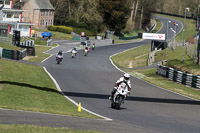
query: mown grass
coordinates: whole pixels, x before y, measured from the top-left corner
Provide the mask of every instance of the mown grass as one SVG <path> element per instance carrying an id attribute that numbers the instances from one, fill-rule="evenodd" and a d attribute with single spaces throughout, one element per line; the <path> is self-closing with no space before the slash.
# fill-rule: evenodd
<path id="1" fill-rule="evenodd" d="M 10 44 L 4 43 L 0 43 L 0 47 L 1 47 L 5 49 L 14 50 L 21 50 L 23 48 L 17 47 L 15 46 Z"/>
<path id="2" fill-rule="evenodd" d="M 50 38 L 55 39 L 61 39 L 72 40 L 72 37 L 74 37 L 70 34 L 63 33 L 54 31 L 47 30 L 39 29 L 33 29 L 42 33 L 43 32 L 51 32 L 52 33 L 52 37 Z"/>
<path id="3" fill-rule="evenodd" d="M 181 47 L 177 47 L 174 51 L 172 50 L 166 49 L 162 51 L 156 53 L 156 58 L 155 56 L 156 61 L 166 60 L 166 59 L 168 60 L 166 64 L 164 64 L 168 66 L 184 72 L 190 73 L 196 75 L 200 75 L 200 65 L 194 63 L 194 62 L 193 58 L 192 58 L 187 55 L 186 56 L 186 52 L 184 52 L 184 62 L 182 62 L 182 47 L 180 46 Z"/>
<path id="4" fill-rule="evenodd" d="M 152 33 L 155 33 L 159 31 L 162 26 L 162 22 L 160 20 L 156 19 L 156 26 L 154 30 L 153 29 Z"/>
<path id="5" fill-rule="evenodd" d="M 28 110 L 32 111 L 45 112 L 59 114 L 74 116 L 84 117 L 91 118 L 99 118 L 95 116 L 84 111 L 81 112 L 81 113 L 77 111 L 77 107 L 70 102 L 61 95 L 57 90 L 54 84 L 48 76 L 44 71 L 42 67 L 21 63 L 5 60 L 1 59 L 0 62 L 1 69 L 0 73 L 1 77 L 0 76 L 1 81 L 0 82 L 1 86 L 0 93 L 0 108 L 14 109 L 19 110 Z"/>
<path id="6" fill-rule="evenodd" d="M 3 124 L 1 125 L 0 126 L 0 133 L 103 133 L 103 132 L 91 130 L 77 130 L 65 128 L 57 128 L 43 127 L 39 126 L 27 125 L 7 125 Z"/>
<path id="7" fill-rule="evenodd" d="M 147 66 L 145 65 L 147 58 L 144 56 L 139 57 L 141 58 L 137 58 L 138 56 L 136 55 L 141 55 L 138 53 L 141 53 L 142 56 L 144 52 L 145 53 L 148 53 L 148 46 L 140 46 L 142 47 L 135 48 L 126 52 L 113 56 L 112 59 L 115 64 L 116 65 L 120 68 L 123 68 L 124 71 L 128 72 L 137 77 L 149 82 L 158 86 L 184 95 L 187 96 L 200 100 L 200 91 L 197 90 L 189 87 L 187 87 L 181 84 L 171 81 L 166 78 L 159 76 L 156 73 L 157 69 L 155 68 L 151 69 L 133 70 L 127 69 L 125 68 L 130 68 L 128 63 L 126 62 L 131 62 L 132 60 L 132 64 L 137 64 L 132 67 L 135 68 L 141 66 Z M 184 67 L 186 68 L 188 72 L 189 70 L 192 72 L 192 64 L 192 62 L 190 67 L 189 64 L 191 63 L 188 63 L 188 67 Z M 170 54 L 168 55 L 172 58 L 176 58 L 176 54 L 178 53 L 173 53 L 173 51 L 170 51 L 174 54 Z M 195 70 L 199 72 L 199 65 Z M 143 60 L 140 65 L 138 65 L 141 60 Z M 179 65 L 184 64 L 180 62 L 179 62 L 178 61 Z M 157 55 L 156 58 L 160 56 L 158 55 Z M 141 52 L 142 49 L 142 53 Z"/>
<path id="8" fill-rule="evenodd" d="M 135 50 L 135 48 L 126 52 L 125 52 L 118 54 L 115 56 L 111 58 L 116 65 L 120 68 L 133 68 L 137 67 L 144 66 L 146 65 L 146 61 L 148 56 L 148 52 L 150 47 L 149 45 L 144 45 L 146 46 L 136 48 L 137 49 L 137 53 Z"/>
<path id="9" fill-rule="evenodd" d="M 27 56 L 28 61 L 33 62 L 39 63 L 43 61 L 45 59 L 50 56 L 49 54 L 45 54 L 44 51 L 46 51 L 50 49 L 51 48 L 53 47 L 39 46 L 40 45 L 36 46 L 35 45 L 36 56 Z"/>

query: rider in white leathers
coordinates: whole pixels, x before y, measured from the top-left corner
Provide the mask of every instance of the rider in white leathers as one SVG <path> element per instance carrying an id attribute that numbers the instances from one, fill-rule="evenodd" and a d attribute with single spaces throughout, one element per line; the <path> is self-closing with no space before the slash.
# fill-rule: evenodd
<path id="1" fill-rule="evenodd" d="M 131 91 L 131 86 L 130 79 L 130 75 L 127 73 L 125 73 L 123 77 L 119 78 L 116 82 L 114 87 L 111 93 L 111 97 L 110 95 L 109 99 L 112 99 L 113 96 L 117 90 L 117 89 L 122 82 L 124 82 L 127 86 L 129 91 Z"/>

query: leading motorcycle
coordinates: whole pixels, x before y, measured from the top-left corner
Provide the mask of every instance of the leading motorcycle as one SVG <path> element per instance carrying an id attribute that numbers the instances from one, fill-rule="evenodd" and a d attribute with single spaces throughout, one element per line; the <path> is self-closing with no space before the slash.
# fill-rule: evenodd
<path id="1" fill-rule="evenodd" d="M 126 84 L 125 83 L 121 83 L 117 89 L 111 100 L 111 108 L 121 109 L 120 108 L 120 107 L 124 102 L 128 94 L 129 96 L 130 92 L 129 90 L 128 92 L 128 88 Z"/>

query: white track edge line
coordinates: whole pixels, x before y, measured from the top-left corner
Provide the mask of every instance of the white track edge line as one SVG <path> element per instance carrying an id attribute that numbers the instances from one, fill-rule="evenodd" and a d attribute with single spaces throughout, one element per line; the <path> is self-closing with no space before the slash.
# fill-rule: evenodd
<path id="1" fill-rule="evenodd" d="M 67 99 L 71 102 L 78 107 L 80 105 L 77 103 L 73 100 L 64 94 L 60 88 L 60 87 L 57 82 L 53 77 L 47 70 L 44 66 L 43 68 L 44 70 L 52 80 L 54 83 L 59 92 Z M 102 118 L 108 121 L 112 121 L 112 119 L 108 118 L 93 112 L 83 107 L 80 107 L 87 112 Z"/>

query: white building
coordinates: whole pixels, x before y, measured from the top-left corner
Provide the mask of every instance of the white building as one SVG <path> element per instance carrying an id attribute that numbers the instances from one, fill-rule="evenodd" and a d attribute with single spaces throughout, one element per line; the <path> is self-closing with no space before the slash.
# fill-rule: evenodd
<path id="1" fill-rule="evenodd" d="M 23 36 L 31 37 L 31 26 L 35 25 L 30 23 L 25 23 L 23 22 L 22 13 L 26 10 L 20 10 L 11 8 L 13 7 L 13 0 L 0 0 L 0 7 L 3 6 L 2 12 L 6 15 L 4 15 L 2 20 L 0 20 L 0 36 L 5 36 L 8 34 L 6 33 L 12 34 L 14 29 L 20 31 L 20 35 Z"/>

